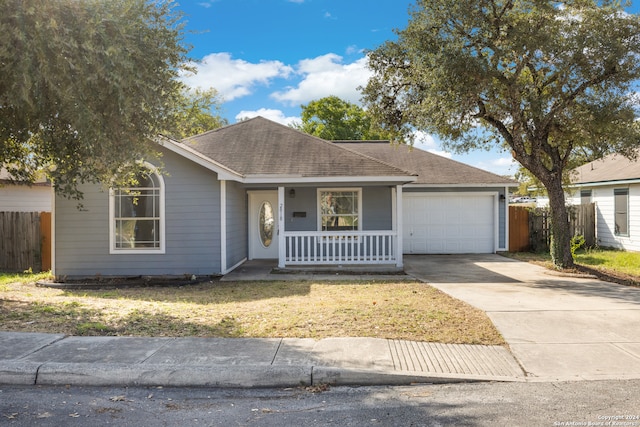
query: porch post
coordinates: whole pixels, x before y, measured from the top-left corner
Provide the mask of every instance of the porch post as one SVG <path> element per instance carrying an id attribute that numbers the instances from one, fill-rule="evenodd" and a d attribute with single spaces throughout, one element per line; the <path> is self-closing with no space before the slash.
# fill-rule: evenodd
<path id="1" fill-rule="evenodd" d="M 278 268 L 285 268 L 286 247 L 285 230 L 285 189 L 283 186 L 279 186 L 278 189 L 278 248 L 279 252 L 278 261 Z"/>
<path id="2" fill-rule="evenodd" d="M 394 225 L 396 233 L 396 265 L 399 269 L 403 267 L 403 204 L 402 199 L 403 189 L 402 185 L 397 185 L 395 192 L 395 218 Z"/>
<path id="3" fill-rule="evenodd" d="M 220 183 L 220 266 L 221 274 L 227 274 L 227 229 L 226 204 L 226 180 L 221 180 Z"/>

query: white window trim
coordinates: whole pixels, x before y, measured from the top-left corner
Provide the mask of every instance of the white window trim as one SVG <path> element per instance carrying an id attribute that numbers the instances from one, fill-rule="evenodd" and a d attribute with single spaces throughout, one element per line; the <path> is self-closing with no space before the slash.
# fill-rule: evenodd
<path id="1" fill-rule="evenodd" d="M 358 228 L 356 231 L 362 231 L 362 188 L 353 187 L 349 188 L 340 187 L 336 188 L 317 188 L 317 231 L 329 234 L 338 232 L 336 231 L 322 231 L 322 220 L 321 197 L 321 192 L 357 192 L 358 196 Z"/>
<path id="2" fill-rule="evenodd" d="M 165 254 L 165 244 L 166 240 L 165 223 L 165 191 L 164 180 L 161 174 L 157 173 L 157 168 L 148 162 L 144 162 L 141 164 L 158 178 L 160 188 L 159 195 L 159 211 L 160 244 L 159 248 L 121 249 L 116 248 L 115 229 L 115 193 L 113 188 L 109 189 L 109 254 Z"/>
<path id="3" fill-rule="evenodd" d="M 628 187 L 621 188 L 613 188 L 613 210 L 614 214 L 613 216 L 614 232 L 614 236 L 620 238 L 627 238 L 631 237 L 630 228 L 630 192 Z M 623 191 L 626 199 L 625 218 L 626 216 L 626 232 L 624 233 L 617 232 L 615 229 L 617 212 L 616 205 L 616 191 Z"/>

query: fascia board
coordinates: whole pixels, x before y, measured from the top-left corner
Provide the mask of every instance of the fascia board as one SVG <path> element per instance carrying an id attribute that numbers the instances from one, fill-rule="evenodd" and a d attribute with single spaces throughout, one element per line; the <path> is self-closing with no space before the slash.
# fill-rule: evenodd
<path id="1" fill-rule="evenodd" d="M 600 181 L 571 184 L 568 186 L 569 188 L 592 187 L 606 186 L 623 185 L 636 184 L 640 184 L 640 179 L 628 179 L 624 180 Z"/>
<path id="2" fill-rule="evenodd" d="M 486 183 L 453 184 L 431 184 L 421 183 L 419 184 L 410 184 L 406 185 L 406 188 L 458 188 L 456 187 L 465 188 L 470 188 L 505 187 L 517 187 L 519 184 L 511 183 Z"/>
<path id="3" fill-rule="evenodd" d="M 404 183 L 413 182 L 418 178 L 414 176 L 348 176 L 326 177 L 281 176 L 276 175 L 270 176 L 263 176 L 247 175 L 241 182 L 248 184 L 295 184 L 318 183 L 339 183 L 368 182 L 385 182 Z"/>

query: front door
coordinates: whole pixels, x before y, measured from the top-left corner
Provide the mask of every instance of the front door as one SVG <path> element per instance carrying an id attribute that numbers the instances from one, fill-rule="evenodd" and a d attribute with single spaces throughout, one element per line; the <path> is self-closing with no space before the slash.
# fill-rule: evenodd
<path id="1" fill-rule="evenodd" d="M 249 259 L 277 259 L 279 255 L 278 244 L 278 191 L 250 191 L 249 196 Z"/>

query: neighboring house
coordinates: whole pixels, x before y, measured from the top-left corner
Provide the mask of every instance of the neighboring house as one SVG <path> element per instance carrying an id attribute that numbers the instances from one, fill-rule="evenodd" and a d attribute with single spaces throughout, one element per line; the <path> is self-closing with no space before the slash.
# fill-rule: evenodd
<path id="1" fill-rule="evenodd" d="M 281 268 L 299 265 L 381 265 L 396 269 L 403 266 L 403 253 L 490 253 L 508 248 L 506 195 L 515 182 L 445 158 L 416 149 L 376 142 L 329 142 L 259 117 L 195 136 L 180 142 L 164 138 L 158 141 L 163 158 L 148 164 L 150 173 L 134 188 L 105 191 L 99 186 L 83 185 L 82 210 L 75 202 L 57 196 L 54 206 L 55 241 L 54 274 L 58 276 L 210 275 L 228 273 L 248 259 L 275 259 Z M 162 174 L 153 170 L 162 165 Z"/>
<path id="2" fill-rule="evenodd" d="M 613 154 L 584 165 L 573 171 L 571 188 L 574 192 L 570 200 L 573 204 L 596 203 L 596 237 L 598 245 L 634 251 L 640 251 L 640 160 L 632 161 L 621 155 Z"/>
<path id="3" fill-rule="evenodd" d="M 51 212 L 52 202 L 52 193 L 50 183 L 45 179 L 41 179 L 32 185 L 28 185 L 19 181 L 13 180 L 10 174 L 4 169 L 0 169 L 0 212 Z"/>

